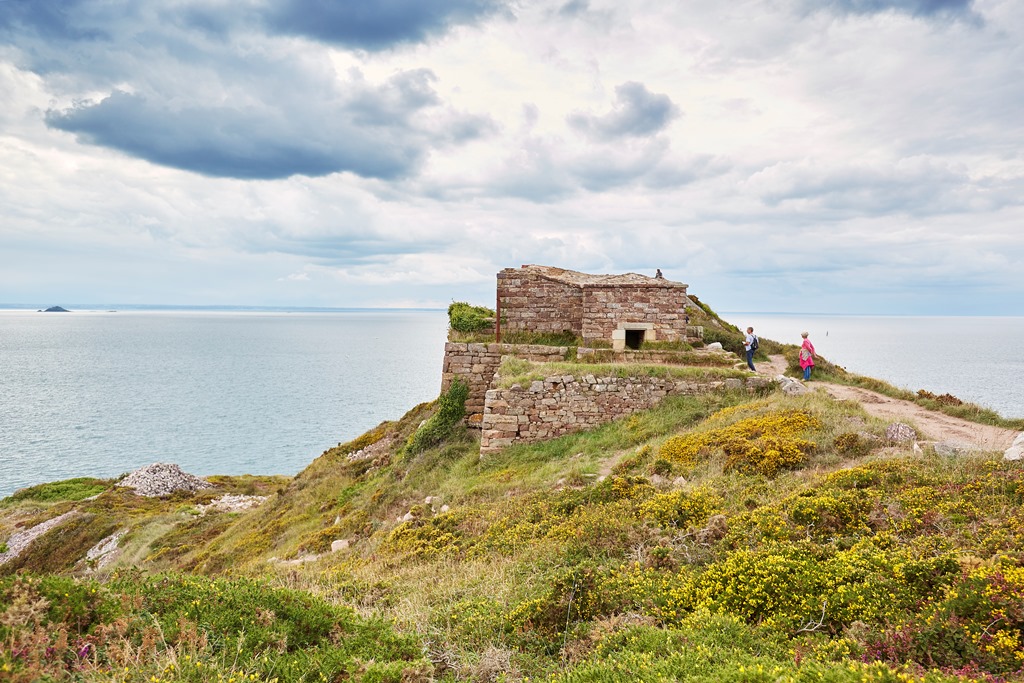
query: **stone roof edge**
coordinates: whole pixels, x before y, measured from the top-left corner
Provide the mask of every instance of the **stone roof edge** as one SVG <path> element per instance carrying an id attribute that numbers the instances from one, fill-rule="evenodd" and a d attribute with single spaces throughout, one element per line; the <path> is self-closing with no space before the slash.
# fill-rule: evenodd
<path id="1" fill-rule="evenodd" d="M 549 266 L 543 266 L 532 264 L 527 264 L 518 268 L 505 268 L 502 272 L 508 271 L 515 273 L 526 271 L 553 282 L 575 286 L 582 288 L 633 287 L 670 288 L 688 288 L 687 284 L 666 279 L 660 279 L 632 272 L 618 275 L 605 274 L 595 275 Z M 629 277 L 644 278 L 638 281 Z M 566 276 L 560 276 L 563 272 Z"/>

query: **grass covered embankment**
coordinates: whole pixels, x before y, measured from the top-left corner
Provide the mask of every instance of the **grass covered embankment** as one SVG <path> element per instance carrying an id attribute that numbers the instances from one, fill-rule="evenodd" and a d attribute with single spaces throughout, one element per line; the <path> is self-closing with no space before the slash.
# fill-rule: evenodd
<path id="1" fill-rule="evenodd" d="M 993 453 L 948 458 L 883 442 L 884 426 L 853 405 L 815 393 L 799 397 L 725 394 L 668 399 L 657 408 L 596 429 L 479 458 L 476 438 L 453 419 L 457 396 L 448 396 L 322 455 L 294 479 L 264 489 L 271 497 L 253 512 L 197 515 L 189 498 L 127 516 L 114 489 L 83 503 L 19 500 L 39 518 L 82 504 L 98 525 L 117 509 L 131 539 L 148 538 L 149 554 L 134 552 L 144 576 L 114 574 L 111 582 L 45 577 L 77 588 L 49 590 L 34 618 L 2 617 L 3 642 L 55 653 L 65 664 L 47 669 L 53 680 L 205 680 L 177 666 L 204 635 L 203 664 L 227 680 L 404 680 L 619 680 L 768 681 L 1024 680 L 1024 514 L 1024 468 Z M 293 620 L 278 604 L 280 591 L 338 620 L 339 633 L 318 636 L 298 649 L 319 659 L 295 665 L 291 631 L 255 637 L 237 659 L 237 633 Z M 148 650 L 130 662 L 105 634 L 126 620 L 140 625 L 123 633 L 133 648 L 147 641 L 143 621 L 161 625 Z M 81 619 L 70 596 L 94 590 L 124 611 L 100 609 Z M 81 574 L 81 565 L 51 566 L 29 549 L 20 566 Z M 43 664 L 20 655 L 3 662 L 24 677 Z M 214 589 L 190 589 L 216 583 L 247 597 L 221 601 Z M 72 652 L 81 639 L 93 639 L 87 667 Z M 25 580 L 7 577 L 1 587 L 9 602 Z M 139 598 L 151 583 L 168 586 L 160 599 Z M 194 600 L 218 608 L 210 612 L 183 609 Z M 330 553 L 333 540 L 346 540 L 347 548 Z M 348 632 L 383 634 L 377 642 Z"/>

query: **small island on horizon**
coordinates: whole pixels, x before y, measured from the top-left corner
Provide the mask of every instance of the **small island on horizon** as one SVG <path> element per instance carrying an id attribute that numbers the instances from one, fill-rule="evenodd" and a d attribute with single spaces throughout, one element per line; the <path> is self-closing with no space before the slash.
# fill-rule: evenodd
<path id="1" fill-rule="evenodd" d="M 37 312 L 72 312 L 60 306 L 52 306 L 44 310 L 41 309 Z"/>

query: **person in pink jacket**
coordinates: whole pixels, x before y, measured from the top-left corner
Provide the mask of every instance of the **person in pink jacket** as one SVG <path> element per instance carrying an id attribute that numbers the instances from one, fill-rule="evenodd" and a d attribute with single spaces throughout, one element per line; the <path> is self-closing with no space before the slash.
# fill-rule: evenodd
<path id="1" fill-rule="evenodd" d="M 799 353 L 799 364 L 803 371 L 805 382 L 810 380 L 811 371 L 814 366 L 814 357 L 815 353 L 814 346 L 808 338 L 808 332 L 800 333 L 803 340 Z"/>

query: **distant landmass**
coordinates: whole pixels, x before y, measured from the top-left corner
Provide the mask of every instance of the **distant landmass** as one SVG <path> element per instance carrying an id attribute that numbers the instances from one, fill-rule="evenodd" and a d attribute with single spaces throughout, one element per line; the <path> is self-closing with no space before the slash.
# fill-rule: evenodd
<path id="1" fill-rule="evenodd" d="M 60 306 L 52 306 L 40 312 L 70 312 L 69 310 L 64 308 Z"/>

